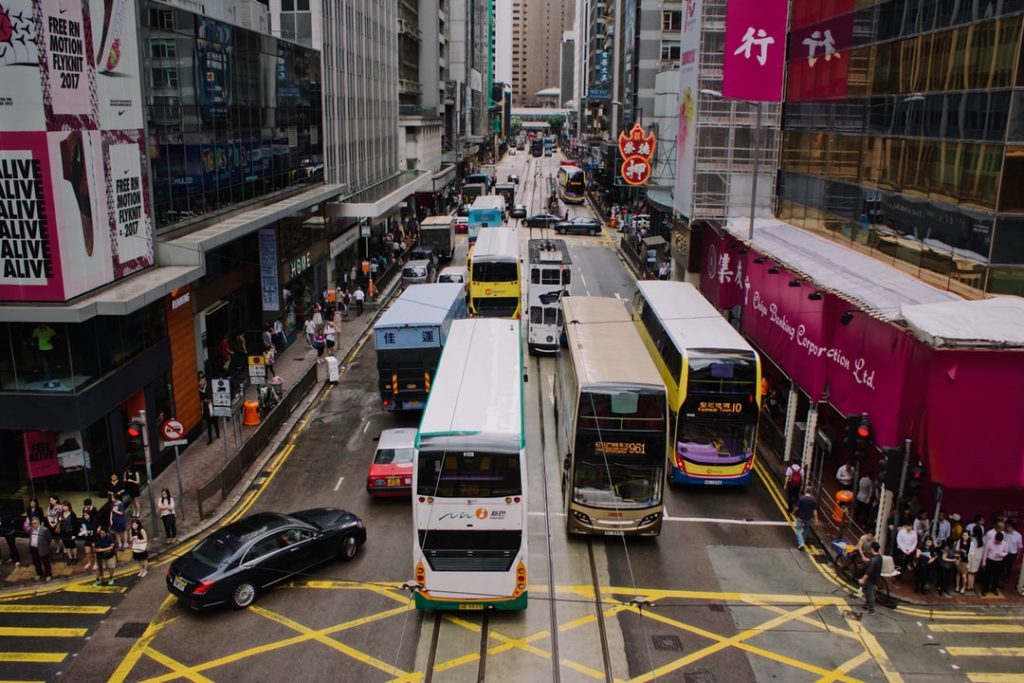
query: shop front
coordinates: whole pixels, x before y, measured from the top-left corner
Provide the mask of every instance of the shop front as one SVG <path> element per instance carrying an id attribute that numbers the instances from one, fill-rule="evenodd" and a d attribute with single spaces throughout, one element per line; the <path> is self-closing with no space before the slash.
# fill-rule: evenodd
<path id="1" fill-rule="evenodd" d="M 282 291 L 283 321 L 287 335 L 292 335 L 300 329 L 307 318 L 312 314 L 314 307 L 320 300 L 321 294 L 328 284 L 327 269 L 330 247 L 326 240 L 321 239 L 313 244 L 303 247 L 287 256 L 280 262 L 280 277 L 284 285 Z"/>

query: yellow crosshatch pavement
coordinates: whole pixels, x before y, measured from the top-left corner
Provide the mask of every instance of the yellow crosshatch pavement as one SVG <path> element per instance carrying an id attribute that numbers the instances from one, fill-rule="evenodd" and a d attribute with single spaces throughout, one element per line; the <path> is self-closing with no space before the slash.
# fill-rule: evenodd
<path id="1" fill-rule="evenodd" d="M 889 667 L 884 651 L 851 615 L 846 600 L 832 596 L 781 595 L 664 590 L 639 591 L 615 587 L 602 590 L 605 619 L 624 612 L 658 625 L 659 634 L 668 630 L 700 640 L 704 645 L 640 675 L 625 679 L 625 672 L 616 672 L 615 681 L 638 683 L 663 677 L 730 648 L 767 659 L 792 671 L 794 679 L 845 681 L 876 679 Z M 400 670 L 391 661 L 396 653 L 366 652 L 345 643 L 345 636 L 362 628 L 378 629 L 415 611 L 408 593 L 398 585 L 371 585 L 342 581 L 310 581 L 287 584 L 280 589 L 361 592 L 385 598 L 395 606 L 354 619 L 319 628 L 304 624 L 300 617 L 280 613 L 259 605 L 250 608 L 247 617 L 253 620 L 250 630 L 257 639 L 261 620 L 284 628 L 288 636 L 230 653 L 218 653 L 213 658 L 182 661 L 166 653 L 173 644 L 173 627 L 182 610 L 168 597 L 159 614 L 118 667 L 111 681 L 217 680 L 219 667 L 270 654 L 298 644 L 315 643 L 325 646 L 321 657 L 337 656 L 338 666 L 361 665 L 362 680 L 423 681 L 426 672 Z M 658 604 L 671 602 L 675 608 L 690 602 L 703 605 L 713 601 L 729 607 L 758 608 L 765 618 L 753 627 L 721 634 L 663 614 Z M 543 629 L 523 637 L 512 637 L 491 625 L 488 634 L 487 661 L 493 665 L 500 657 L 514 651 L 536 657 L 541 671 L 550 668 L 550 632 Z M 820 661 L 794 658 L 776 645 L 758 641 L 784 626 L 791 638 L 793 623 L 808 629 L 795 632 L 797 638 L 815 629 L 836 640 L 837 646 L 824 649 Z M 593 661 L 585 659 L 588 653 L 562 650 L 561 666 L 589 680 L 604 681 L 599 653 L 590 653 Z M 477 665 L 481 655 L 476 640 L 463 653 L 434 662 L 434 674 Z M 594 599 L 591 585 L 557 587 L 557 599 L 585 603 Z M 445 622 L 479 636 L 481 627 L 478 615 L 445 614 Z M 566 620 L 558 626 L 560 637 L 595 624 L 597 618 L 592 609 L 589 615 Z M 839 643 L 850 653 L 838 666 L 833 661 Z M 531 594 L 546 600 L 546 586 L 530 586 Z M 641 611 L 633 599 L 639 593 L 648 603 Z M 391 625 L 397 633 L 402 624 L 397 620 Z M 821 618 L 824 611 L 831 611 L 831 619 Z M 161 667 L 154 675 L 153 663 Z M 361 597 L 355 599 L 361 604 L 368 602 Z"/>

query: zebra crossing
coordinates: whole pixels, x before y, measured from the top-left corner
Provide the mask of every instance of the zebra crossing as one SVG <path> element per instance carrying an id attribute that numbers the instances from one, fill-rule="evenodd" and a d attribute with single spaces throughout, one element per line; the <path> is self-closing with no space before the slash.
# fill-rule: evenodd
<path id="1" fill-rule="evenodd" d="M 1009 611 L 986 610 L 954 612 L 928 612 L 928 619 L 924 618 L 925 610 L 921 610 L 921 617 L 915 621 L 925 641 L 930 641 L 938 644 L 938 652 L 944 656 L 951 671 L 959 674 L 972 683 L 1024 683 L 1024 618 Z"/>

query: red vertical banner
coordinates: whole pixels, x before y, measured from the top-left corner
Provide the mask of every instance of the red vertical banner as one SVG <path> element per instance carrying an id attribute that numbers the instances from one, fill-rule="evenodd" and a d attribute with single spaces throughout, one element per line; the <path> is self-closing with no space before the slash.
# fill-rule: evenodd
<path id="1" fill-rule="evenodd" d="M 724 97 L 752 101 L 776 102 L 781 101 L 785 61 L 788 0 L 728 0 L 727 7 L 722 93 Z"/>
<path id="2" fill-rule="evenodd" d="M 56 433 L 44 431 L 23 432 L 22 437 L 28 475 L 31 480 L 60 473 L 61 469 L 57 451 Z"/>

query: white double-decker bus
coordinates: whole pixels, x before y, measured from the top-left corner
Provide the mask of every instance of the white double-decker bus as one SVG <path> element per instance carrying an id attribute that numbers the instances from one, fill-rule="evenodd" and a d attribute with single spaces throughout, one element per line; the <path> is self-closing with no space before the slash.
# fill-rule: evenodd
<path id="1" fill-rule="evenodd" d="M 417 435 L 413 484 L 415 604 L 422 610 L 521 610 L 527 607 L 527 503 L 520 325 L 515 319 L 478 319 L 453 321 Z"/>
<path id="2" fill-rule="evenodd" d="M 560 301 L 562 296 L 568 296 L 571 279 L 571 257 L 563 239 L 531 239 L 528 243 L 528 289 L 527 294 L 528 310 L 527 337 L 529 354 L 554 353 L 558 351 L 563 328 Z"/>

